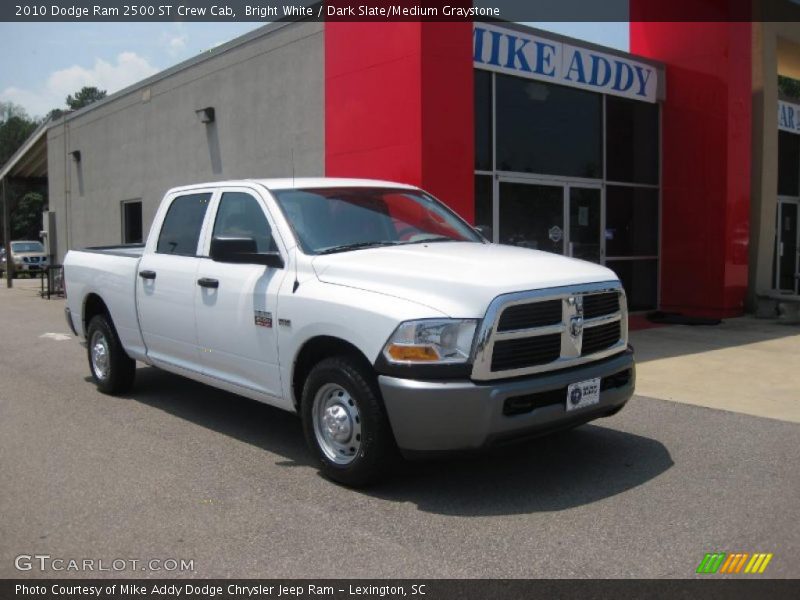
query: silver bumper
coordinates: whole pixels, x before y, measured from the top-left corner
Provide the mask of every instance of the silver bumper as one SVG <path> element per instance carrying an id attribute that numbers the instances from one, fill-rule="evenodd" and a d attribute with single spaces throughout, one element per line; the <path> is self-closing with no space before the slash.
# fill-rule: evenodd
<path id="1" fill-rule="evenodd" d="M 478 383 L 470 381 L 420 381 L 380 375 L 379 382 L 389 419 L 398 445 L 404 455 L 476 449 L 495 444 L 538 435 L 585 422 L 614 413 L 621 409 L 632 395 L 635 387 L 635 368 L 632 349 L 606 360 L 568 370 L 513 380 Z M 598 377 L 603 381 L 599 404 L 575 411 L 566 412 L 566 388 L 569 384 Z M 503 414 L 507 399 L 546 393 L 554 401 L 520 414 Z M 627 382 L 623 376 L 629 370 Z"/>

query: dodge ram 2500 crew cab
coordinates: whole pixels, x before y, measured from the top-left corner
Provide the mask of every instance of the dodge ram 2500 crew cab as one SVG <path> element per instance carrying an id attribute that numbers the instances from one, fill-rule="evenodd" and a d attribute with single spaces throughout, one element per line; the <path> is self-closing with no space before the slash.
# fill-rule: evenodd
<path id="1" fill-rule="evenodd" d="M 231 180 L 169 190 L 157 212 L 146 244 L 70 251 L 65 258 L 66 318 L 74 333 L 86 339 L 91 374 L 101 392 L 120 393 L 132 387 L 137 361 L 300 414 L 307 442 L 327 477 L 349 485 L 364 484 L 380 473 L 397 448 L 405 455 L 478 448 L 580 424 L 619 411 L 634 392 L 634 359 L 628 343 L 626 298 L 617 276 L 603 266 L 535 250 L 490 243 L 449 209 L 419 188 L 387 182 L 335 179 Z"/>

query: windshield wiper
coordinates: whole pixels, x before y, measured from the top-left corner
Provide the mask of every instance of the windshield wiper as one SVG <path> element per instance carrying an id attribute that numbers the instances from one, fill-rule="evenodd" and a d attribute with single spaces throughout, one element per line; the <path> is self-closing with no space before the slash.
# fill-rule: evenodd
<path id="1" fill-rule="evenodd" d="M 397 245 L 399 243 L 395 241 L 374 241 L 370 242 L 360 242 L 329 247 L 318 251 L 317 254 L 322 255 L 346 251 L 360 249 L 376 247 Z"/>
<path id="2" fill-rule="evenodd" d="M 447 237 L 447 236 L 436 235 L 434 236 L 424 238 L 411 240 L 403 243 L 404 244 L 430 243 L 441 242 L 452 242 L 469 241 L 467 240 L 460 240 Z"/>

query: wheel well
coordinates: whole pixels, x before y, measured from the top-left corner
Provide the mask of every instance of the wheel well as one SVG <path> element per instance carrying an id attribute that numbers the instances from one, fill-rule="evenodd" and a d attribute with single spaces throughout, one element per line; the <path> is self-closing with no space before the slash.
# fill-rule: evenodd
<path id="1" fill-rule="evenodd" d="M 86 296 L 84 303 L 83 312 L 83 330 L 85 335 L 89 324 L 92 318 L 97 315 L 102 314 L 108 316 L 110 322 L 110 313 L 105 303 L 99 295 L 92 293 Z"/>
<path id="2" fill-rule="evenodd" d="M 318 336 L 307 341 L 300 350 L 295 361 L 292 378 L 292 389 L 294 405 L 298 412 L 304 384 L 307 377 L 312 368 L 323 359 L 335 356 L 350 356 L 361 362 L 367 367 L 372 368 L 367 358 L 357 347 L 346 341 L 332 336 Z"/>

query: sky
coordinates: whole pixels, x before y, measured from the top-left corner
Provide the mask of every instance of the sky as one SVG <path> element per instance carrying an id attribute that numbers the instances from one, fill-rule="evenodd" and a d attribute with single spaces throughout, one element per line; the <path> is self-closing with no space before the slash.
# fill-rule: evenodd
<path id="1" fill-rule="evenodd" d="M 85 86 L 96 86 L 112 93 L 173 65 L 263 25 L 263 22 L 253 23 L 110 23 L 0 23 L 0 101 L 9 101 L 21 105 L 30 116 L 42 117 L 54 108 L 65 108 L 65 97 Z M 566 23 L 529 23 L 540 28 L 626 51 L 629 46 L 628 23 Z"/>

